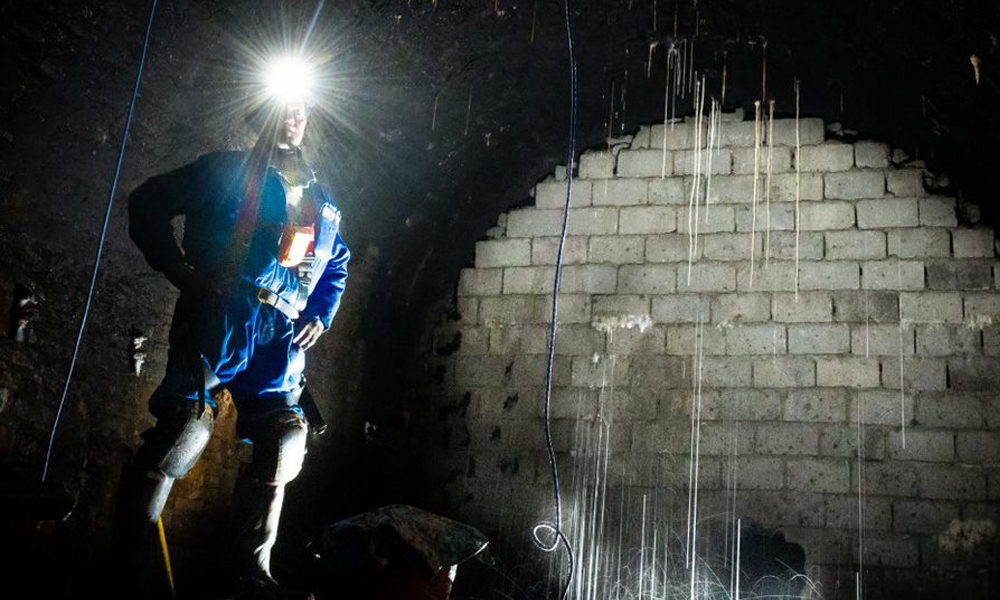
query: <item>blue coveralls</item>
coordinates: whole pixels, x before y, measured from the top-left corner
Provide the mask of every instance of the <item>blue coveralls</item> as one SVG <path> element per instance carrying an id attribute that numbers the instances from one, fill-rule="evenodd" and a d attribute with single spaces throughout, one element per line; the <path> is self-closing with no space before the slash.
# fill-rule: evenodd
<path id="1" fill-rule="evenodd" d="M 241 438 L 251 438 L 255 429 L 279 412 L 302 412 L 297 403 L 303 386 L 304 354 L 293 342 L 294 321 L 274 307 L 257 299 L 260 288 L 265 288 L 293 306 L 299 294 L 299 279 L 295 270 L 278 265 L 279 238 L 287 220 L 285 190 L 273 169 L 269 169 L 262 183 L 252 231 L 241 231 L 246 203 L 243 172 L 247 161 L 246 153 L 224 152 L 205 155 L 193 163 L 151 179 L 135 190 L 129 200 L 130 234 L 154 269 L 162 270 L 179 259 L 193 266 L 196 273 L 216 278 L 224 292 L 210 301 L 181 292 L 172 321 L 165 378 L 150 399 L 150 410 L 158 418 L 178 403 L 205 400 L 213 406 L 200 365 L 204 364 L 232 394 L 238 410 L 237 431 Z M 327 329 L 337 310 L 345 284 L 350 253 L 332 216 L 336 210 L 328 194 L 315 182 L 303 191 L 303 213 L 313 215 L 315 258 L 305 307 L 301 310 L 299 320 L 319 319 Z M 183 253 L 175 242 L 171 218 L 185 215 Z"/>

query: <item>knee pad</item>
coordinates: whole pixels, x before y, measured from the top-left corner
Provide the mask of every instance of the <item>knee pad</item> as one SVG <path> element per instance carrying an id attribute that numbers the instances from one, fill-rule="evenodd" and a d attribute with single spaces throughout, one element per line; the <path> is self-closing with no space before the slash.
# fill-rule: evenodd
<path id="1" fill-rule="evenodd" d="M 261 431 L 252 441 L 254 446 L 252 462 L 250 466 L 251 474 L 259 483 L 271 485 L 283 485 L 293 480 L 301 470 L 305 455 L 308 426 L 304 418 L 294 412 L 281 412 L 263 426 Z"/>
<path id="2" fill-rule="evenodd" d="M 175 412 L 158 419 L 155 427 L 143 434 L 144 442 L 137 459 L 149 471 L 157 471 L 171 478 L 184 478 L 200 457 L 211 438 L 214 415 L 211 407 L 206 406 L 202 407 L 199 403 L 185 403 Z"/>

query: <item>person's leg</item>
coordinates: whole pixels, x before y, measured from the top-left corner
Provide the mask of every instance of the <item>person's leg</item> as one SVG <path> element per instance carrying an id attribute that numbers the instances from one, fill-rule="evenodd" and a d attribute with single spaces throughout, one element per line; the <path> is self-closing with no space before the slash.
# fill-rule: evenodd
<path id="1" fill-rule="evenodd" d="M 252 463 L 241 473 L 236 486 L 234 502 L 234 519 L 235 539 L 233 561 L 238 576 L 273 583 L 270 571 L 270 554 L 276 539 L 286 485 L 300 473 L 306 451 L 307 423 L 297 403 L 302 389 L 303 354 L 291 341 L 293 334 L 293 323 L 279 312 L 268 307 L 261 311 L 254 353 L 246 370 L 232 381 L 230 387 L 238 412 L 237 433 L 254 444 Z"/>

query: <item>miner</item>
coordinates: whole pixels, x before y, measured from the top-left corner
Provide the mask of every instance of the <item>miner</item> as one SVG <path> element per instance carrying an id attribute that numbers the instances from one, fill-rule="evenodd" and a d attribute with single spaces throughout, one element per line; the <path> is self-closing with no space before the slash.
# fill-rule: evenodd
<path id="1" fill-rule="evenodd" d="M 165 377 L 148 402 L 157 424 L 143 434 L 143 442 L 123 483 L 119 523 L 153 533 L 174 481 L 188 474 L 209 441 L 217 408 L 212 396 L 224 387 L 230 392 L 237 408 L 237 434 L 253 446 L 253 459 L 237 480 L 234 502 L 235 547 L 231 561 L 237 581 L 265 597 L 283 594 L 270 573 L 271 548 L 275 544 L 285 486 L 299 474 L 305 454 L 308 424 L 299 402 L 304 388 L 305 354 L 330 326 L 345 288 L 349 252 L 339 232 L 342 215 L 303 158 L 302 147 L 311 106 L 298 97 L 274 102 L 255 147 L 250 152 L 221 152 L 204 155 L 193 163 L 145 181 L 129 197 L 129 233 L 150 265 L 180 290 L 171 325 Z M 171 220 L 184 215 L 183 241 L 178 247 Z"/>

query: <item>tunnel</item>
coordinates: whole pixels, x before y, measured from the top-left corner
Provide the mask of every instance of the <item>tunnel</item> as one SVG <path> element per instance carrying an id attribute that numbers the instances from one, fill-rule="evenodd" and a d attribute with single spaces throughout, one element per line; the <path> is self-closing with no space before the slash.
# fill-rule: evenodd
<path id="1" fill-rule="evenodd" d="M 140 581 L 127 598 L 272 598 L 226 591 L 243 482 L 255 477 L 284 495 L 269 571 L 283 588 L 312 589 L 317 598 L 448 597 L 421 584 L 416 596 L 391 595 L 389 550 L 420 564 L 418 580 L 448 579 L 452 599 L 995 598 L 1000 591 L 1000 267 L 994 230 L 1000 220 L 993 169 L 1000 155 L 1000 7 L 985 0 L 751 1 L 741 0 L 203 0 L 0 1 L 0 429 L 0 565 L 4 598 L 116 598 L 120 578 Z M 181 328 L 205 335 L 205 317 L 236 305 L 216 295 L 182 293 L 138 220 L 151 203 L 189 197 L 202 208 L 161 213 L 156 233 L 209 287 L 230 295 L 229 271 L 203 271 L 190 240 L 219 241 L 228 229 L 203 216 L 223 204 L 223 193 L 189 186 L 192 165 L 249 164 L 265 138 L 267 112 L 279 99 L 264 77 L 277 63 L 284 88 L 311 78 L 304 137 L 281 147 L 317 179 L 294 189 L 323 189 L 315 223 L 335 223 L 333 257 L 342 296 L 298 272 L 303 304 L 289 314 L 258 280 L 238 298 L 264 325 L 252 335 L 316 337 L 291 349 L 306 369 L 280 412 L 301 426 L 302 469 L 259 475 L 266 444 L 244 390 L 211 365 L 190 370 L 209 394 L 185 399 L 210 426 L 189 468 L 154 467 L 174 484 L 145 541 L 152 552 L 144 571 L 120 539 L 130 474 L 168 420 L 157 403 L 173 373 Z M 413 513 L 483 542 L 459 556 L 457 542 L 428 556 L 378 536 L 336 556 L 329 540 L 372 516 L 408 524 Z M 377 556 L 364 588 L 323 585 L 369 550 Z M 308 253 L 321 253 L 323 232 L 310 226 Z M 274 59 L 304 58 L 309 74 Z M 399 525 L 402 539 L 422 529 Z M 323 292 L 337 301 L 316 309 Z"/>

